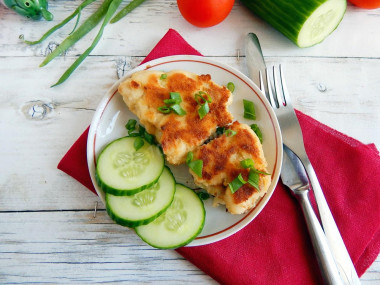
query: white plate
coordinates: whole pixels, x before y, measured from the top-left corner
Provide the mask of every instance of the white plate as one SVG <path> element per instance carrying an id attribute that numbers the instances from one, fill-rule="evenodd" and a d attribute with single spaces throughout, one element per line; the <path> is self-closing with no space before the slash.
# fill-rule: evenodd
<path id="1" fill-rule="evenodd" d="M 263 146 L 265 155 L 268 162 L 268 170 L 271 174 L 272 182 L 268 191 L 252 210 L 243 215 L 232 215 L 226 212 L 224 206 L 212 207 L 212 199 L 205 200 L 206 219 L 203 231 L 189 246 L 196 246 L 208 244 L 228 237 L 243 228 L 257 216 L 269 200 L 279 179 L 282 157 L 282 139 L 277 119 L 269 104 L 259 89 L 253 82 L 240 72 L 224 64 L 199 56 L 170 56 L 151 61 L 136 68 L 127 73 L 124 77 L 115 83 L 100 103 L 93 118 L 89 132 L 87 146 L 87 153 L 88 165 L 92 181 L 99 196 L 104 203 L 104 193 L 97 185 L 95 179 L 95 162 L 97 156 L 105 145 L 116 139 L 128 135 L 124 125 L 131 118 L 138 119 L 128 109 L 117 90 L 119 84 L 136 71 L 147 69 L 161 70 L 166 72 L 176 69 L 180 69 L 200 74 L 210 74 L 213 81 L 221 85 L 225 85 L 229 82 L 235 83 L 235 90 L 233 94 L 233 102 L 229 107 L 229 111 L 234 115 L 234 119 L 248 124 L 257 123 L 263 134 Z M 186 165 L 171 167 L 177 181 L 194 188 L 195 186 Z M 254 102 L 257 115 L 257 121 L 243 119 L 243 106 L 242 99 L 248 99 Z"/>

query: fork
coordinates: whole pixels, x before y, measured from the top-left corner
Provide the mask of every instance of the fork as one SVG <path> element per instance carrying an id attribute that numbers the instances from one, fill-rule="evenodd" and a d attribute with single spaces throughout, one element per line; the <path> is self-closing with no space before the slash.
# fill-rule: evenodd
<path id="1" fill-rule="evenodd" d="M 274 66 L 271 80 L 268 69 L 265 69 L 267 86 L 265 87 L 263 81 L 263 76 L 260 71 L 260 89 L 265 94 L 277 117 L 281 129 L 283 140 L 283 144 L 293 152 L 301 161 L 307 173 L 317 204 L 322 226 L 342 278 L 346 284 L 360 284 L 358 276 L 343 241 L 325 198 L 315 172 L 306 153 L 303 140 L 302 132 L 291 101 L 286 84 L 283 70 L 281 64 L 277 73 Z"/>

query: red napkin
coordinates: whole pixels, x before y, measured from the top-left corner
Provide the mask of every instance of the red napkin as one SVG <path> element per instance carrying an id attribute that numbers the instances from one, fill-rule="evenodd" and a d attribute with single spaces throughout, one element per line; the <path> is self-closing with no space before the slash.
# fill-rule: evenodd
<path id="1" fill-rule="evenodd" d="M 184 247 L 176 250 L 183 256 L 217 281 L 223 284 L 318 284 L 322 282 L 301 211 L 295 200 L 279 182 L 271 199 L 258 217 L 242 230 L 228 238 L 212 244 L 198 247 Z M 318 122 L 301 112 L 297 112 L 303 132 L 306 150 L 314 167 L 331 210 L 359 275 L 362 275 L 377 257 L 380 249 L 380 157 L 375 145 L 365 145 L 334 130 Z M 86 156 L 87 129 L 75 143 L 59 163 L 58 168 L 72 176 L 95 193 L 88 171 Z M 201 55 L 193 48 L 175 31 L 170 29 L 143 62 L 159 57 L 177 54 Z"/>

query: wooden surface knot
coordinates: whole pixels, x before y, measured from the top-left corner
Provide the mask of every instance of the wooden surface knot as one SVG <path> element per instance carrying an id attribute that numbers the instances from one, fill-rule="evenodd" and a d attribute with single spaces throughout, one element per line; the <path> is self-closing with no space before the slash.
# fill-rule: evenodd
<path id="1" fill-rule="evenodd" d="M 35 100 L 37 101 L 31 101 L 26 103 L 22 108 L 23 112 L 28 119 L 38 120 L 42 120 L 47 119 L 47 115 L 54 109 L 54 107 L 51 103 L 47 103 L 40 100 Z"/>

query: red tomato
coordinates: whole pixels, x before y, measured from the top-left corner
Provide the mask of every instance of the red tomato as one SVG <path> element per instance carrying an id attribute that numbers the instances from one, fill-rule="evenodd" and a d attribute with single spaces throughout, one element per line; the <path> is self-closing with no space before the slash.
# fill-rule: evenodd
<path id="1" fill-rule="evenodd" d="M 234 4 L 234 0 L 177 0 L 178 7 L 182 15 L 187 21 L 196 26 L 201 27 L 210 27 L 215 25 L 223 21 L 227 17 L 231 10 Z"/>
<path id="2" fill-rule="evenodd" d="M 355 5 L 361 8 L 369 9 L 373 9 L 378 8 L 380 7 L 380 0 L 350 0 L 348 1 Z"/>

